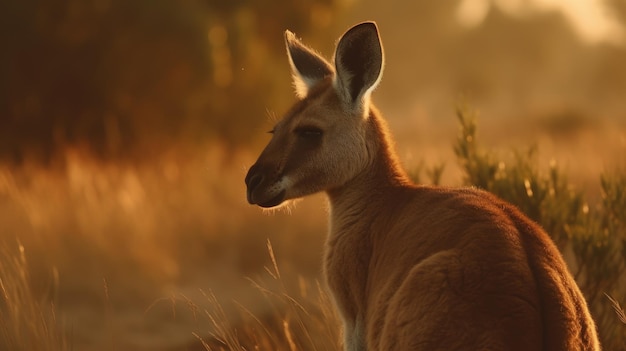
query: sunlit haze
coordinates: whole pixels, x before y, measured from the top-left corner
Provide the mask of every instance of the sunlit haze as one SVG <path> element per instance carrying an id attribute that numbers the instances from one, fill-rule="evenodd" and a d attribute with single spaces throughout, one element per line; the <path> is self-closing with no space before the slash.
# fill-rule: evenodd
<path id="1" fill-rule="evenodd" d="M 575 30 L 584 41 L 590 43 L 609 43 L 623 46 L 626 42 L 625 28 L 619 22 L 606 8 L 603 3 L 595 0 L 530 0 L 526 1 L 518 0 L 462 0 L 457 9 L 457 18 L 463 24 L 470 27 L 479 25 L 487 15 L 490 9 L 495 6 L 512 15 L 522 15 L 535 11 L 560 11 L 569 21 Z"/>

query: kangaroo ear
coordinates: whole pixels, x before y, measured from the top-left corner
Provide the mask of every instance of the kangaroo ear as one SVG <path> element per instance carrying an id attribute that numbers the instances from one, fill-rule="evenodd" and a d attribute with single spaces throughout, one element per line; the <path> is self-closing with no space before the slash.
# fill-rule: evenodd
<path id="1" fill-rule="evenodd" d="M 302 98 L 306 96 L 310 88 L 311 88 L 324 78 L 333 74 L 333 68 L 326 60 L 309 48 L 300 42 L 292 32 L 286 30 L 285 35 L 285 39 L 289 61 L 292 69 L 292 75 L 294 84 L 298 97 Z"/>
<path id="2" fill-rule="evenodd" d="M 337 46 L 334 60 L 337 74 L 334 81 L 335 87 L 344 101 L 352 108 L 357 110 L 366 111 L 368 107 L 370 94 L 378 84 L 381 78 L 384 59 L 383 51 L 377 27 L 374 22 L 365 22 L 352 27 L 341 37 Z"/>

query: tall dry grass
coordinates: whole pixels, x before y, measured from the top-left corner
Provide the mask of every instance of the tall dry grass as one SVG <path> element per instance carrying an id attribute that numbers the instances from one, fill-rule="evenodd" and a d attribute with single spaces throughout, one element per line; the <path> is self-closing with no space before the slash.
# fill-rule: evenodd
<path id="1" fill-rule="evenodd" d="M 7 247 L 0 248 L 0 350 L 27 351 L 35 350 L 50 351 L 71 350 L 70 335 L 62 330 L 63 321 L 57 314 L 57 310 L 54 302 L 34 293 L 28 263 L 26 259 L 25 250 L 21 244 L 17 244 L 16 249 Z M 54 285 L 49 289 L 55 289 Z"/>
<path id="2" fill-rule="evenodd" d="M 260 320 L 267 321 L 277 314 L 264 295 L 247 278 L 266 274 L 262 267 L 271 263 L 266 251 L 266 240 L 271 238 L 281 263 L 283 285 L 296 295 L 305 291 L 311 297 L 319 274 L 325 223 L 324 206 L 319 199 L 300 204 L 301 214 L 280 213 L 267 217 L 245 202 L 243 179 L 252 157 L 241 151 L 232 151 L 220 145 L 206 145 L 201 152 L 177 151 L 152 158 L 144 163 L 107 164 L 95 160 L 77 150 L 70 150 L 51 168 L 29 165 L 18 169 L 0 166 L 0 244 L 9 245 L 19 241 L 24 249 L 22 256 L 28 267 L 6 266 L 6 275 L 18 277 L 27 271 L 30 281 L 31 297 L 39 297 L 55 303 L 46 309 L 65 322 L 57 326 L 60 332 L 69 336 L 69 345 L 78 350 L 183 350 L 201 345 L 199 337 L 209 340 L 214 327 L 209 318 L 198 318 L 188 303 L 171 304 L 184 296 L 200 310 L 211 310 L 214 304 L 201 291 L 210 291 L 218 299 L 233 328 L 244 328 L 240 306 L 244 306 Z M 21 286 L 14 281 L 3 278 L 9 288 Z M 285 330 L 283 322 L 267 330 Z M 284 320 L 295 324 L 295 314 Z M 16 331 L 4 328 L 8 335 L 17 335 Z M 266 285 L 266 292 L 273 291 L 275 285 Z M 15 318 L 26 318 L 26 314 L 14 313 Z M 24 301 L 36 302 L 25 295 Z"/>
<path id="3" fill-rule="evenodd" d="M 213 328 L 209 340 L 196 334 L 206 349 L 211 351 L 222 350 L 244 351 L 249 350 L 341 350 L 339 319 L 326 289 L 316 280 L 308 280 L 300 276 L 296 277 L 297 286 L 291 288 L 287 282 L 294 277 L 285 277 L 281 272 L 270 241 L 268 241 L 268 249 L 271 265 L 265 267 L 265 276 L 249 279 L 251 285 L 263 299 L 263 303 L 270 307 L 271 313 L 260 316 L 251 311 L 250 307 L 234 301 L 228 302 L 236 304 L 238 312 L 237 316 L 238 322 L 233 324 L 233 316 L 226 313 L 223 308 L 224 302 L 220 301 L 213 293 L 206 293 L 205 297 L 210 303 L 210 308 L 203 311 L 204 316 L 209 319 Z M 197 306 L 190 301 L 188 302 L 197 310 Z"/>

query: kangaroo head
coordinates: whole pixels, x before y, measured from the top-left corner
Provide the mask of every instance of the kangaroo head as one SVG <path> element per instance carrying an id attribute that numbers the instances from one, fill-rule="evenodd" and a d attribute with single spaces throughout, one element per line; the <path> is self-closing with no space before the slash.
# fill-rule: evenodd
<path id="1" fill-rule="evenodd" d="M 380 81 L 383 64 L 383 52 L 376 24 L 371 21 L 353 27 L 342 36 L 337 45 L 334 57 L 334 66 L 299 41 L 292 32 L 286 31 L 285 40 L 298 100 L 272 130 L 272 138 L 246 176 L 247 198 L 250 203 L 265 207 L 274 207 L 287 200 L 340 187 L 365 169 L 370 161 L 373 153 L 371 141 L 375 136 L 370 122 L 370 94 Z"/>

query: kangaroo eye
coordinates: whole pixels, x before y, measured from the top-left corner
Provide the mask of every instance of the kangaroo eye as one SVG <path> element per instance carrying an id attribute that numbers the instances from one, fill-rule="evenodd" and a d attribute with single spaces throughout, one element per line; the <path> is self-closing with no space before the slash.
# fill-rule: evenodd
<path id="1" fill-rule="evenodd" d="M 304 127 L 300 127 L 296 128 L 294 132 L 300 137 L 307 138 L 316 138 L 322 136 L 323 132 L 320 128 L 311 126 L 302 126 Z"/>

